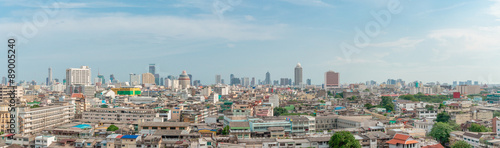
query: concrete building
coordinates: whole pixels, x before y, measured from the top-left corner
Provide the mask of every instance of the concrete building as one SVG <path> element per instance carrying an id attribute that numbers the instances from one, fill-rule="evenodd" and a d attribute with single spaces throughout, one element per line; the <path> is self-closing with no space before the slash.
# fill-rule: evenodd
<path id="1" fill-rule="evenodd" d="M 297 85 L 301 85 L 303 81 L 302 80 L 303 76 L 301 64 L 299 63 L 298 63 L 295 68 L 294 71 L 294 85 L 299 86 Z"/>
<path id="2" fill-rule="evenodd" d="M 17 133 L 32 134 L 41 133 L 42 129 L 55 127 L 72 122 L 74 118 L 75 106 L 72 104 L 66 103 L 56 104 L 56 105 L 40 107 L 35 108 L 25 107 L 20 107 L 16 108 L 19 119 L 16 123 L 19 128 L 16 132 Z"/>
<path id="3" fill-rule="evenodd" d="M 142 84 L 150 84 L 148 85 L 156 84 L 155 81 L 155 76 L 151 73 L 145 73 L 143 74 L 142 75 Z"/>
<path id="4" fill-rule="evenodd" d="M 216 75 L 215 80 L 215 84 L 221 84 L 221 75 Z"/>
<path id="5" fill-rule="evenodd" d="M 141 83 L 140 79 L 140 75 L 132 73 L 130 75 L 130 84 L 131 86 L 140 85 L 140 81 Z"/>
<path id="6" fill-rule="evenodd" d="M 462 94 L 479 94 L 480 92 L 480 86 L 478 85 L 458 85 L 460 86 L 456 86 L 456 90 Z"/>
<path id="7" fill-rule="evenodd" d="M 19 101 L 22 101 L 23 96 L 24 92 L 24 91 L 23 87 L 19 86 L 1 86 L 0 89 L 0 104 L 3 103 L 8 103 L 10 100 L 10 94 L 13 90 L 16 94 L 16 98 L 19 98 Z M 16 103 L 20 103 L 21 102 L 16 102 Z"/>
<path id="8" fill-rule="evenodd" d="M 333 71 L 329 70 L 331 71 L 326 72 L 325 75 L 325 88 L 338 88 L 339 86 L 339 73 L 337 73 Z"/>
<path id="9" fill-rule="evenodd" d="M 137 121 L 141 121 L 141 120 L 145 122 L 149 121 L 153 121 L 154 117 L 159 117 L 159 113 L 156 112 L 152 109 L 134 109 L 114 108 L 91 108 L 87 111 L 83 113 L 83 119 L 86 121 L 92 122 L 93 123 L 105 121 L 108 122 L 122 122 Z"/>
<path id="10" fill-rule="evenodd" d="M 75 88 L 70 86 L 79 85 L 84 86 L 91 85 L 91 69 L 87 66 L 81 66 L 81 68 L 72 68 L 66 69 L 66 79 L 67 93 L 70 94 L 74 92 L 71 88 Z M 82 92 L 77 92 L 80 93 Z"/>

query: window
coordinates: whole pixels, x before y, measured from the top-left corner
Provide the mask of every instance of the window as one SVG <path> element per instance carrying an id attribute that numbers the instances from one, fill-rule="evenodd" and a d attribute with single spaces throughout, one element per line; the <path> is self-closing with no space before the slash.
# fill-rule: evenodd
<path id="1" fill-rule="evenodd" d="M 175 130 L 175 127 L 170 127 L 171 130 Z"/>
<path id="2" fill-rule="evenodd" d="M 152 129 L 158 129 L 158 127 L 152 127 Z"/>
<path id="3" fill-rule="evenodd" d="M 165 127 L 161 127 L 161 129 L 168 129 Z"/>
<path id="4" fill-rule="evenodd" d="M 185 129 L 185 127 L 181 127 L 178 129 L 183 130 Z"/>

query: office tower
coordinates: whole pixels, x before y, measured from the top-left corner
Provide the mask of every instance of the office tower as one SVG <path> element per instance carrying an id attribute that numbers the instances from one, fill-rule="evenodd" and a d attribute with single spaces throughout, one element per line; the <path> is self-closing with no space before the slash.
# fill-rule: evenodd
<path id="1" fill-rule="evenodd" d="M 160 75 L 158 74 L 154 74 L 155 79 L 154 80 L 154 81 L 156 85 L 160 85 Z"/>
<path id="2" fill-rule="evenodd" d="M 255 86 L 255 77 L 252 77 L 250 85 L 253 86 Z"/>
<path id="3" fill-rule="evenodd" d="M 216 75 L 215 80 L 215 84 L 221 84 L 221 75 Z"/>
<path id="4" fill-rule="evenodd" d="M 100 80 L 101 84 L 105 84 L 106 83 L 105 80 L 104 76 L 99 74 L 97 76 Z"/>
<path id="5" fill-rule="evenodd" d="M 182 74 L 179 75 L 179 80 L 178 78 L 181 88 L 181 89 L 185 89 L 189 87 L 190 86 L 190 82 L 191 82 L 190 78 L 186 72 L 187 71 L 183 71 Z"/>
<path id="6" fill-rule="evenodd" d="M 164 78 L 162 76 L 159 81 L 161 82 L 159 82 L 160 84 L 158 85 L 164 86 Z"/>
<path id="7" fill-rule="evenodd" d="M 234 74 L 230 74 L 230 85 L 234 85 L 234 83 L 233 79 L 235 78 Z"/>
<path id="8" fill-rule="evenodd" d="M 221 79 L 221 84 L 225 84 L 224 81 L 224 79 Z"/>
<path id="9" fill-rule="evenodd" d="M 479 85 L 478 81 L 474 81 L 474 85 Z"/>
<path id="10" fill-rule="evenodd" d="M 201 86 L 201 81 L 199 80 L 194 80 L 193 82 L 193 86 Z"/>
<path id="11" fill-rule="evenodd" d="M 294 85 L 301 85 L 302 83 L 302 68 L 300 63 L 298 63 L 294 70 L 295 77 L 294 81 Z"/>
<path id="12" fill-rule="evenodd" d="M 171 75 L 167 76 L 167 78 L 171 80 L 177 79 L 174 77 L 176 76 Z"/>
<path id="13" fill-rule="evenodd" d="M 466 85 L 472 85 L 472 80 L 467 80 Z"/>
<path id="14" fill-rule="evenodd" d="M 188 74 L 190 80 L 189 83 L 191 87 L 193 83 L 192 82 L 193 78 L 192 80 L 192 75 L 190 74 Z"/>
<path id="15" fill-rule="evenodd" d="M 155 71 L 155 64 L 149 64 L 149 73 L 154 74 L 152 75 L 156 74 Z"/>
<path id="16" fill-rule="evenodd" d="M 110 80 L 113 84 L 113 82 L 115 79 L 114 75 L 112 73 L 110 76 Z"/>
<path id="17" fill-rule="evenodd" d="M 46 80 L 46 84 L 48 87 L 49 83 L 49 78 L 47 76 Z"/>
<path id="18" fill-rule="evenodd" d="M 325 87 L 328 88 L 335 88 L 339 87 L 339 73 L 337 73 L 333 71 L 329 70 L 331 71 L 326 72 L 325 75 Z"/>
<path id="19" fill-rule="evenodd" d="M 155 84 L 155 78 L 153 74 L 151 73 L 143 73 L 142 76 L 142 84 L 147 84 L 152 85 L 150 84 Z"/>
<path id="20" fill-rule="evenodd" d="M 267 85 L 271 85 L 271 81 L 270 74 L 269 72 L 266 73 L 265 84 Z"/>
<path id="21" fill-rule="evenodd" d="M 288 78 L 281 78 L 280 81 L 280 85 L 283 86 L 288 85 Z"/>
<path id="22" fill-rule="evenodd" d="M 250 79 L 247 77 L 243 77 L 245 78 L 241 78 L 241 82 L 242 86 L 249 86 L 250 84 Z"/>
<path id="23" fill-rule="evenodd" d="M 132 73 L 130 75 L 130 85 L 132 86 L 139 85 L 140 83 L 140 75 Z"/>
<path id="24" fill-rule="evenodd" d="M 307 83 L 306 81 L 307 85 L 311 85 L 311 79 L 307 79 L 307 81 L 306 79 Z"/>
<path id="25" fill-rule="evenodd" d="M 6 77 L 2 77 L 2 83 L 5 87 L 7 84 L 7 78 Z"/>
<path id="26" fill-rule="evenodd" d="M 79 85 L 80 87 L 83 86 L 91 85 L 91 71 L 89 67 L 87 66 L 81 66 L 81 68 L 70 68 L 66 70 L 66 78 L 67 94 L 71 94 L 75 92 L 74 89 L 75 86 Z M 80 93 L 82 92 L 77 92 Z"/>
<path id="27" fill-rule="evenodd" d="M 47 85 L 52 85 L 52 70 L 49 66 L 48 73 L 48 80 Z"/>
<path id="28" fill-rule="evenodd" d="M 273 85 L 279 85 L 279 81 L 278 80 L 274 80 L 273 83 Z"/>

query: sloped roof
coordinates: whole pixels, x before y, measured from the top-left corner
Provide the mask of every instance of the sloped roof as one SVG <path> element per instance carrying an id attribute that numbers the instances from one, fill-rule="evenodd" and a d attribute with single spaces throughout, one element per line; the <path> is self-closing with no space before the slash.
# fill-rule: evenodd
<path id="1" fill-rule="evenodd" d="M 410 140 L 410 136 L 408 135 L 400 134 L 396 134 L 393 139 L 390 140 L 385 143 L 394 144 L 411 144 L 418 143 L 418 141 L 414 140 Z"/>

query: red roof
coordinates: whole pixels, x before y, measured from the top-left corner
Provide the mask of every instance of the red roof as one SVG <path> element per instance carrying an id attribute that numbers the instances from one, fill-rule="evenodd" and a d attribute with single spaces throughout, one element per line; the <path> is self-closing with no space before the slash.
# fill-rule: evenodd
<path id="1" fill-rule="evenodd" d="M 418 143 L 418 141 L 414 140 L 407 140 L 411 138 L 410 137 L 409 135 L 400 134 L 396 134 L 393 139 L 390 140 L 385 143 L 394 144 L 411 144 Z"/>
<path id="2" fill-rule="evenodd" d="M 421 148 L 445 148 L 440 144 L 437 144 L 433 145 L 428 145 Z"/>
<path id="3" fill-rule="evenodd" d="M 73 93 L 71 97 L 80 98 L 84 98 L 83 94 L 81 93 Z"/>

